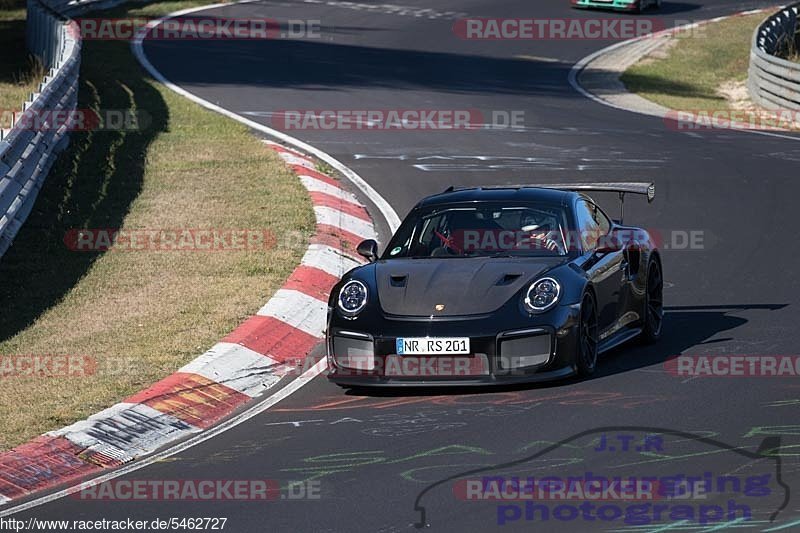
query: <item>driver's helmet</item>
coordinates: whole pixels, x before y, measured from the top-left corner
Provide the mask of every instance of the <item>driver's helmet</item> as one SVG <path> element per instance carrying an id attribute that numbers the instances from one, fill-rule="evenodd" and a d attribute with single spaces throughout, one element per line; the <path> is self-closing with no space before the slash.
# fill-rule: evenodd
<path id="1" fill-rule="evenodd" d="M 542 213 L 532 210 L 525 210 L 521 216 L 520 223 L 520 228 L 524 231 L 534 231 L 538 233 L 546 233 L 551 231 L 549 216 L 548 217 Z"/>

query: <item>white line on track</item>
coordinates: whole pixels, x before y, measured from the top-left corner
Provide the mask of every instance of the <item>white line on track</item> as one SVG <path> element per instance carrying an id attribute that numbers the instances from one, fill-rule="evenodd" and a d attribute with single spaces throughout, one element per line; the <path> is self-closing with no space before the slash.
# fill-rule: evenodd
<path id="1" fill-rule="evenodd" d="M 142 44 L 143 37 L 152 29 L 168 19 L 189 14 L 200 11 L 232 6 L 237 4 L 252 3 L 252 0 L 246 0 L 237 2 L 214 4 L 181 10 L 170 14 L 164 17 L 150 22 L 138 32 L 131 44 L 134 53 L 141 64 L 154 78 L 173 91 L 206 108 L 212 110 L 276 139 L 280 140 L 329 164 L 354 184 L 380 211 L 387 223 L 392 233 L 400 226 L 400 219 L 390 204 L 368 183 L 354 171 L 327 153 L 296 138 L 274 129 L 270 128 L 210 102 L 174 84 L 156 69 L 145 55 Z"/>
<path id="2" fill-rule="evenodd" d="M 377 206 L 393 234 L 400 225 L 400 219 L 389 203 L 370 185 L 354 171 L 327 153 L 298 139 L 243 117 L 197 96 L 171 82 L 156 69 L 145 55 L 142 44 L 143 39 L 150 30 L 168 19 L 200 11 L 253 2 L 255 0 L 241 0 L 233 3 L 220 3 L 181 10 L 150 22 L 137 33 L 131 44 L 132 50 L 140 63 L 154 78 L 178 94 L 208 109 L 214 111 L 274 138 L 282 141 L 329 164 L 349 180 Z M 102 483 L 141 469 L 198 445 L 247 421 L 265 411 L 303 387 L 326 369 L 328 361 L 324 358 L 293 381 L 259 403 L 222 423 L 167 449 L 90 480 L 92 484 Z M 46 504 L 78 491 L 85 486 L 84 482 L 20 504 L 0 510 L 0 518 Z M 0 504 L 8 504 L 6 497 L 0 497 Z"/>

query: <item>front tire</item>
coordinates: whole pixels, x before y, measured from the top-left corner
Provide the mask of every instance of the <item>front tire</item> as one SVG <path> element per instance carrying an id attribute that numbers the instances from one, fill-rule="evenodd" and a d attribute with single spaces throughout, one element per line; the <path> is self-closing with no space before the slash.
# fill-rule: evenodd
<path id="1" fill-rule="evenodd" d="M 662 333 L 664 312 L 663 305 L 663 277 L 660 264 L 657 260 L 651 260 L 648 266 L 648 270 L 644 314 L 643 328 L 641 336 L 642 341 L 646 344 L 651 344 L 660 339 Z"/>
<path id="2" fill-rule="evenodd" d="M 576 365 L 578 374 L 583 377 L 587 377 L 593 374 L 596 370 L 598 351 L 597 331 L 598 331 L 596 306 L 594 297 L 591 292 L 587 292 L 584 296 L 581 304 L 578 331 L 578 347 L 576 357 Z"/>

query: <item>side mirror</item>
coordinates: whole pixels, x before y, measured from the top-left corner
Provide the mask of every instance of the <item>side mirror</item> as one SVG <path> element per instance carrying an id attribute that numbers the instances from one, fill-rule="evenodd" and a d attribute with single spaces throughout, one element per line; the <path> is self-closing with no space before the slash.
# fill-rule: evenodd
<path id="1" fill-rule="evenodd" d="M 598 241 L 595 251 L 596 254 L 605 254 L 617 252 L 623 249 L 623 244 L 619 236 L 612 232 L 601 237 Z"/>
<path id="2" fill-rule="evenodd" d="M 372 239 L 368 239 L 361 242 L 357 247 L 357 253 L 367 259 L 368 261 L 373 262 L 377 261 L 378 257 L 378 245 L 376 241 Z"/>

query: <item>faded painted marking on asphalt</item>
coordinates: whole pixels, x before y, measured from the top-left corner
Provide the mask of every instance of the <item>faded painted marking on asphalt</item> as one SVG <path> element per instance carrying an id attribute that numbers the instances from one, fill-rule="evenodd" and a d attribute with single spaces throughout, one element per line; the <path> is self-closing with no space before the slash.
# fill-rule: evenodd
<path id="1" fill-rule="evenodd" d="M 429 8 L 422 8 L 414 6 L 408 6 L 388 4 L 370 4 L 366 3 L 334 0 L 301 0 L 302 3 L 355 10 L 372 13 L 420 18 L 424 18 L 432 20 L 439 19 L 453 19 L 466 17 L 468 13 L 453 11 L 441 11 Z"/>

